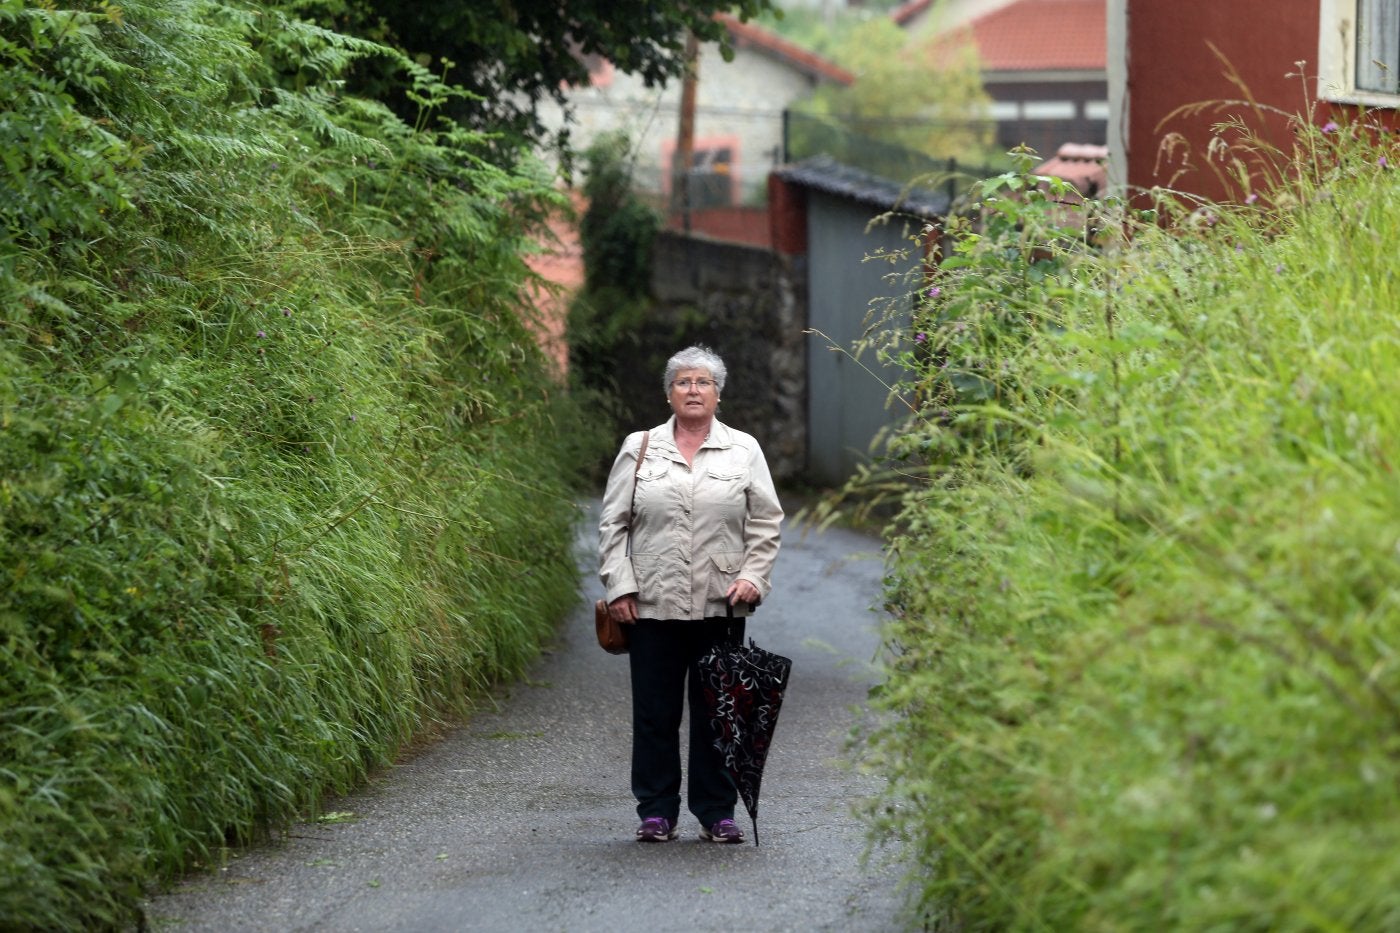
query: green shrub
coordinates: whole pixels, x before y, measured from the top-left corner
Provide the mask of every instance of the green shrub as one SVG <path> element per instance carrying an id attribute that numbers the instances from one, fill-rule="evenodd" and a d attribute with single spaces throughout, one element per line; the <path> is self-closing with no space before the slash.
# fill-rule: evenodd
<path id="1" fill-rule="evenodd" d="M 1307 158 L 1245 205 L 1201 205 L 1164 230 L 1148 224 L 1101 252 L 1072 246 L 1062 207 L 1030 195 L 980 205 L 1015 222 L 961 231 L 956 254 L 897 346 L 915 375 L 901 391 L 920 416 L 894 447 L 926 480 L 907 492 L 892 544 L 888 677 L 875 702 L 887 715 L 867 750 L 890 777 L 889 792 L 870 811 L 874 832 L 903 840 L 925 924 L 940 930 L 1389 930 L 1400 924 L 1394 790 L 1400 771 L 1400 614 L 1397 415 L 1386 376 L 1400 363 L 1390 245 L 1400 231 L 1394 148 L 1370 145 L 1362 122 L 1321 132 L 1302 126 Z"/>
<path id="2" fill-rule="evenodd" d="M 0 96 L 15 107 L 0 117 L 0 663 L 0 910 L 5 928 L 72 929 L 126 924 L 148 881 L 216 858 L 227 841 L 249 840 L 390 760 L 410 737 L 463 710 L 482 684 L 519 672 L 575 597 L 569 447 L 555 438 L 586 420 L 555 387 L 523 321 L 521 257 L 532 221 L 553 197 L 546 179 L 482 162 L 479 138 L 432 117 L 454 91 L 407 61 L 425 117 L 408 127 L 378 104 L 337 96 L 335 80 L 358 56 L 395 53 L 284 18 L 275 6 L 172 0 L 51 8 L 0 0 Z"/>
<path id="3" fill-rule="evenodd" d="M 633 189 L 630 142 L 625 132 L 602 135 L 586 152 L 586 177 L 583 192 L 588 203 L 579 228 L 585 268 L 585 283 L 570 305 L 568 323 L 571 380 L 577 391 L 592 398 L 607 424 L 592 455 L 604 471 L 615 453 L 614 434 L 633 429 L 651 409 L 642 405 L 620 386 L 621 369 L 658 369 L 653 358 L 659 351 L 643 346 L 644 325 L 651 307 L 652 249 L 661 220 L 657 212 L 642 202 Z"/>

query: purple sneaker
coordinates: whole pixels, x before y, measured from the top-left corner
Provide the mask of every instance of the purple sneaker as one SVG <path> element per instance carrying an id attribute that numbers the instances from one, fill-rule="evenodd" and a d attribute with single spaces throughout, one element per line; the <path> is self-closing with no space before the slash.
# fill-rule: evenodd
<path id="1" fill-rule="evenodd" d="M 646 817 L 636 831 L 637 840 L 644 842 L 664 842 L 676 839 L 680 833 L 674 822 L 664 817 Z"/>
<path id="2" fill-rule="evenodd" d="M 700 838 L 706 841 L 724 844 L 736 844 L 744 842 L 744 835 L 742 831 L 735 823 L 733 819 L 726 818 L 720 820 L 707 829 L 702 827 L 700 831 Z"/>

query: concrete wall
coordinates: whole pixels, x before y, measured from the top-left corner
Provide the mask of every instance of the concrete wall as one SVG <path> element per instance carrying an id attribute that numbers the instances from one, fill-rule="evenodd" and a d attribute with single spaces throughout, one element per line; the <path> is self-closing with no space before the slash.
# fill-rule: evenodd
<path id="1" fill-rule="evenodd" d="M 869 255 L 911 247 L 904 220 L 870 227 L 879 209 L 848 198 L 778 185 L 778 203 L 789 207 L 775 222 L 801 219 L 804 236 L 795 253 L 667 232 L 658 236 L 652 269 L 652 312 L 637 337 L 638 357 L 619 368 L 619 384 L 646 427 L 663 421 L 667 415 L 661 377 L 667 356 L 693 343 L 707 343 L 729 366 L 729 383 L 720 406 L 720 419 L 760 439 L 774 475 L 781 479 L 837 487 L 871 459 L 871 444 L 901 413 L 890 407 L 887 387 L 903 375 L 894 368 L 880 366 L 872 349 L 854 359 L 829 347 L 851 350 L 871 320 L 895 300 L 897 319 L 910 319 L 910 284 L 889 281 L 890 269 L 908 269 L 913 263 L 866 262 Z"/>
<path id="2" fill-rule="evenodd" d="M 865 259 L 878 251 L 892 252 L 909 248 L 915 222 L 896 221 L 870 226 L 880 209 L 848 198 L 776 183 L 775 203 L 787 206 L 774 217 L 775 229 L 786 232 L 772 250 L 667 231 L 658 235 L 653 252 L 653 306 L 637 337 L 635 358 L 619 361 L 617 380 L 641 427 L 657 424 L 668 416 L 661 379 L 665 361 L 673 352 L 694 343 L 708 344 L 725 359 L 730 375 L 720 408 L 720 419 L 759 438 L 776 478 L 839 486 L 870 458 L 871 446 L 883 430 L 900 420 L 900 412 L 889 405 L 887 383 L 895 383 L 903 373 L 878 363 L 872 350 L 855 359 L 830 347 L 849 349 L 862 337 L 873 313 L 880 316 L 893 301 L 896 321 L 909 320 L 913 284 L 888 280 L 891 271 L 912 268 L 912 261 L 893 266 Z M 808 328 L 819 330 L 827 336 L 807 335 Z"/>
<path id="3" fill-rule="evenodd" d="M 676 351 L 694 343 L 707 344 L 725 360 L 729 375 L 718 413 L 723 422 L 754 435 L 763 446 L 771 470 L 781 481 L 803 477 L 807 453 L 805 329 L 806 325 L 806 258 L 788 257 L 763 249 L 664 232 L 657 236 L 653 260 L 654 309 L 638 340 L 647 356 L 618 376 L 625 392 L 644 403 L 641 408 L 651 416 L 643 427 L 664 421 L 668 415 L 662 381 L 665 360 Z"/>

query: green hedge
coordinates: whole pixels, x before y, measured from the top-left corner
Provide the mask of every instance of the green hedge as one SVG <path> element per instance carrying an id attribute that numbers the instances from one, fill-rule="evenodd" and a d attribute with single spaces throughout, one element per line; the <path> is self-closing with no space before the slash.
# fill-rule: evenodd
<path id="1" fill-rule="evenodd" d="M 576 596 L 570 442 L 583 417 L 558 391 L 524 322 L 522 257 L 534 220 L 553 197 L 544 175 L 482 162 L 479 138 L 432 117 L 454 91 L 407 61 L 425 116 L 408 127 L 377 103 L 338 96 L 336 78 L 360 56 L 396 53 L 292 21 L 271 5 L 168 0 L 73 4 L 64 10 L 0 1 L 0 222 L 0 927 L 68 930 L 126 924 L 149 880 L 214 859 L 225 842 L 249 839 L 389 761 L 410 738 L 463 709 L 476 689 L 521 670 Z"/>
<path id="2" fill-rule="evenodd" d="M 1400 810 L 1394 805 L 1400 766 L 1400 420 L 1394 377 L 1400 370 L 1400 299 L 1393 270 L 1400 218 L 1395 149 L 1358 124 L 1298 129 L 1304 157 L 1239 205 L 1200 205 L 1166 227 L 1128 223 L 1121 205 L 1056 206 L 1036 179 L 1012 175 L 982 185 L 977 229 L 953 227 L 956 246 L 897 346 L 916 376 L 903 390 L 921 415 L 894 449 L 928 479 L 907 496 L 892 544 L 890 674 L 876 701 L 887 717 L 868 750 L 891 777 L 890 792 L 870 811 L 876 833 L 903 840 L 924 922 L 936 930 L 1393 930 L 1400 926 Z M 1086 247 L 1095 232 L 1123 225 L 1133 237 Z"/>

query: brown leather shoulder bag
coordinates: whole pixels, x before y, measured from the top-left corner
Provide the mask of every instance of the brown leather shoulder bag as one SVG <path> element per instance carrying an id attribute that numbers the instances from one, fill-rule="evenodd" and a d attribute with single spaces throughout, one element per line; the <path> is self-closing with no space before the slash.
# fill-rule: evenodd
<path id="1" fill-rule="evenodd" d="M 599 598 L 595 604 L 595 625 L 599 644 L 607 652 L 613 654 L 625 654 L 629 649 L 629 633 L 628 624 L 618 623 L 611 618 L 607 601 Z M 636 463 L 632 494 L 632 511 L 635 511 L 636 483 L 649 441 L 649 432 L 644 432 Z M 630 556 L 631 531 L 630 525 L 631 519 L 629 511 L 628 552 Z"/>

